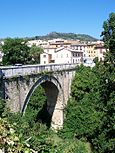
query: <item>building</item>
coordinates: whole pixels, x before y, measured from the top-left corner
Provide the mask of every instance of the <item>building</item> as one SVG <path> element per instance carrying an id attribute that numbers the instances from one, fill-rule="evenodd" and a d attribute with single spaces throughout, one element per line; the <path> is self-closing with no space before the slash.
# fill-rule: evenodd
<path id="1" fill-rule="evenodd" d="M 44 64 L 55 63 L 55 52 L 56 48 L 52 48 L 51 46 L 46 46 L 48 47 L 44 48 L 44 52 L 41 54 L 40 55 L 40 64 Z"/>
<path id="2" fill-rule="evenodd" d="M 27 45 L 30 47 L 33 45 L 39 46 L 44 48 L 45 47 L 50 44 L 48 43 L 50 42 L 43 40 L 31 40 L 27 42 Z"/>
<path id="3" fill-rule="evenodd" d="M 43 40 L 34 40 L 28 41 L 28 46 L 30 46 L 34 45 L 42 47 L 44 50 L 44 51 L 40 56 L 40 64 L 57 63 L 80 63 L 87 60 L 88 61 L 93 61 L 94 59 L 94 58 L 98 57 L 99 61 L 104 60 L 104 55 L 106 51 L 104 48 L 104 43 L 101 41 L 91 42 L 87 44 L 84 42 L 80 43 L 80 41 L 78 40 L 66 40 L 59 38 L 56 39 L 48 40 L 47 41 Z"/>
<path id="4" fill-rule="evenodd" d="M 97 44 L 93 43 L 89 43 L 91 44 L 87 44 L 87 53 L 88 59 L 94 60 L 93 59 L 98 56 L 97 51 L 95 49 L 95 45 Z"/>
<path id="5" fill-rule="evenodd" d="M 66 63 L 77 63 L 81 64 L 83 61 L 83 52 L 81 50 L 77 50 L 65 47 L 61 47 L 61 48 L 56 49 L 55 54 L 55 63 L 59 64 Z"/>
<path id="6" fill-rule="evenodd" d="M 89 44 L 87 44 L 87 51 L 88 59 L 94 60 L 93 59 L 97 57 L 98 57 L 99 61 L 103 61 L 104 60 L 104 56 L 106 52 L 106 49 L 104 47 L 104 42 L 102 41 L 96 41 L 98 42 L 93 42 Z"/>
<path id="7" fill-rule="evenodd" d="M 40 64 L 57 63 L 55 64 L 70 63 L 79 63 L 79 64 L 83 62 L 83 51 L 79 50 L 76 50 L 69 47 L 60 47 L 58 48 L 50 48 L 44 49 L 44 54 L 43 52 L 40 56 Z"/>
<path id="8" fill-rule="evenodd" d="M 104 44 L 97 44 L 95 47 L 95 51 L 97 52 L 97 56 L 99 61 L 103 61 L 104 60 L 105 52 L 106 54 L 106 49 L 104 48 Z"/>
<path id="9" fill-rule="evenodd" d="M 71 47 L 73 50 L 79 51 L 83 52 L 83 60 L 87 59 L 89 57 L 87 51 L 87 44 L 83 43 L 85 44 L 81 44 L 80 43 L 76 44 L 72 44 Z"/>

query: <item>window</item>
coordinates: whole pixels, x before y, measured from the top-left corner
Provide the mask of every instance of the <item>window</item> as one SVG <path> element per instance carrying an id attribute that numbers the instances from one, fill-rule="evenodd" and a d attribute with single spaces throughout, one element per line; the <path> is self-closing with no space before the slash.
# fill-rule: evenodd
<path id="1" fill-rule="evenodd" d="M 103 53 L 102 50 L 103 49 L 100 49 L 100 53 Z"/>
<path id="2" fill-rule="evenodd" d="M 102 61 L 102 58 L 100 58 L 100 61 Z"/>
<path id="3" fill-rule="evenodd" d="M 73 53 L 74 57 L 78 56 L 77 55 L 77 53 Z"/>
<path id="4" fill-rule="evenodd" d="M 43 55 L 44 58 L 46 58 L 46 55 Z"/>

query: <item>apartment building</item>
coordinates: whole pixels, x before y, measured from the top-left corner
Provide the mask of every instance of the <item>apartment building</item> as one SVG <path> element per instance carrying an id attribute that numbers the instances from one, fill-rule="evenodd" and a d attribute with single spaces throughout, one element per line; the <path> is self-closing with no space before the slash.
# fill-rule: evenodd
<path id="1" fill-rule="evenodd" d="M 96 53 L 97 51 L 97 56 L 99 61 L 103 61 L 104 60 L 105 52 L 106 54 L 106 49 L 104 48 L 104 44 L 96 44 L 95 49 Z"/>
<path id="2" fill-rule="evenodd" d="M 77 44 L 73 44 L 71 45 L 71 49 L 78 51 L 84 52 L 83 53 L 83 60 L 87 59 L 88 57 L 87 48 L 87 44 L 83 43 L 85 44 L 81 44 L 79 43 Z"/>
<path id="3" fill-rule="evenodd" d="M 55 46 L 51 46 L 49 45 L 44 48 L 44 52 L 40 55 L 40 64 L 46 64 L 51 63 L 55 63 L 55 53 L 56 47 Z"/>
<path id="4" fill-rule="evenodd" d="M 83 61 L 83 52 L 80 50 L 70 49 L 72 48 L 66 47 L 63 47 L 56 49 L 55 54 L 55 63 L 59 64 L 64 63 L 77 63 L 81 64 Z"/>
<path id="5" fill-rule="evenodd" d="M 83 51 L 79 50 L 76 50 L 69 47 L 59 47 L 57 48 L 50 48 L 44 49 L 44 54 L 43 52 L 40 56 L 40 64 L 57 63 L 55 64 L 70 63 L 79 63 L 79 64 L 83 62 Z"/>
<path id="6" fill-rule="evenodd" d="M 87 44 L 87 52 L 88 58 L 92 60 L 96 57 L 98 57 L 99 61 L 103 61 L 104 60 L 104 56 L 106 52 L 106 49 L 104 47 L 104 42 L 102 41 L 96 41 L 98 42 L 93 42 L 89 44 Z"/>
<path id="7" fill-rule="evenodd" d="M 87 54 L 88 58 L 92 60 L 96 57 L 98 56 L 97 51 L 95 49 L 95 45 L 97 44 L 93 43 L 89 43 L 91 44 L 87 44 Z"/>

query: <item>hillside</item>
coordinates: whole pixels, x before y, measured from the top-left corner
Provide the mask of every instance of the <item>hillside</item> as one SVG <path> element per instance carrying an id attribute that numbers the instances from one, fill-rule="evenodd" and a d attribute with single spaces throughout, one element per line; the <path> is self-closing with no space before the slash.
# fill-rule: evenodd
<path id="1" fill-rule="evenodd" d="M 48 34 L 43 36 L 36 36 L 31 39 L 43 39 L 47 40 L 56 38 L 69 39 L 74 39 L 72 40 L 78 39 L 82 41 L 94 41 L 99 40 L 89 35 L 83 34 L 68 33 L 62 33 L 56 32 L 52 32 Z"/>

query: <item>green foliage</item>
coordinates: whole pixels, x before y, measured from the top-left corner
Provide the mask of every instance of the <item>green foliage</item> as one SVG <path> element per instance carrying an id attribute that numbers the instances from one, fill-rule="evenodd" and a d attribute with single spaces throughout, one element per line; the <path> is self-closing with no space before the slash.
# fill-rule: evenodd
<path id="1" fill-rule="evenodd" d="M 14 153 L 12 152 L 17 153 L 17 152 L 20 153 L 34 153 L 36 152 L 32 149 L 30 147 L 26 142 L 20 143 L 19 137 L 17 135 L 13 127 L 14 126 L 12 126 L 7 122 L 9 121 L 6 121 L 0 118 L 0 152 L 4 151 L 2 152 Z"/>
<path id="2" fill-rule="evenodd" d="M 114 127 L 115 119 L 115 92 L 114 67 L 111 68 L 113 61 L 111 64 L 110 60 L 108 64 L 108 62 L 102 63 L 97 63 L 96 67 L 92 69 L 88 68 L 89 67 L 80 66 L 77 70 L 75 77 L 72 83 L 71 96 L 66 109 L 66 118 L 64 124 L 64 128 L 62 131 L 61 135 L 64 139 L 66 137 L 71 138 L 84 139 L 91 143 L 92 144 L 93 152 L 108 153 L 112 153 L 115 149 L 115 138 L 113 134 L 114 132 L 115 134 L 115 125 Z"/>
<path id="3" fill-rule="evenodd" d="M 0 117 L 4 111 L 5 105 L 6 105 L 5 100 L 4 100 L 0 98 Z"/>
<path id="4" fill-rule="evenodd" d="M 95 57 L 93 60 L 93 62 L 97 64 L 99 61 L 98 57 Z"/>
<path id="5" fill-rule="evenodd" d="M 115 138 L 113 135 L 114 132 L 115 134 L 115 124 L 114 126 L 115 120 L 115 75 L 114 77 L 115 73 L 115 13 L 111 13 L 109 16 L 109 19 L 106 21 L 105 21 L 103 26 L 104 30 L 102 33 L 103 39 L 105 43 L 105 45 L 108 51 L 107 52 L 103 67 L 102 66 L 98 67 L 100 68 L 101 81 L 100 79 L 101 89 L 100 87 L 101 95 L 101 100 L 104 105 L 104 110 L 105 114 L 103 122 L 104 122 L 103 127 L 104 130 L 103 137 L 105 137 L 106 141 L 104 143 L 104 144 L 106 151 L 110 152 L 114 152 L 112 151 L 115 150 L 115 145 L 114 147 L 115 142 Z M 105 143 L 106 142 L 106 145 Z"/>
<path id="6" fill-rule="evenodd" d="M 43 51 L 43 49 L 34 45 L 32 47 L 28 47 L 26 43 L 28 42 L 23 39 L 15 38 L 16 39 L 8 38 L 4 41 L 4 45 L 2 47 L 4 55 L 3 58 L 3 64 L 6 65 L 10 65 L 14 64 L 13 65 L 17 63 L 26 64 L 36 64 L 40 62 L 40 53 L 44 52 Z"/>
<path id="7" fill-rule="evenodd" d="M 78 68 L 74 79 L 72 85 L 71 99 L 69 100 L 68 105 L 66 109 L 66 114 L 67 118 L 66 118 L 64 123 L 65 133 L 66 135 L 66 129 L 69 134 L 70 131 L 70 136 L 78 138 L 86 137 L 90 139 L 99 126 L 101 126 L 100 123 L 103 116 L 103 114 L 99 109 L 99 105 L 101 104 L 97 102 L 99 102 L 99 89 L 98 91 L 99 83 L 98 77 L 90 68 L 82 66 Z"/>
<path id="8" fill-rule="evenodd" d="M 26 64 L 28 60 L 28 54 L 29 48 L 26 44 L 26 41 L 22 39 L 16 38 L 17 39 L 8 38 L 4 41 L 4 45 L 2 46 L 4 55 L 3 58 L 3 64 L 6 65 L 11 65 L 17 63 Z"/>
<path id="9" fill-rule="evenodd" d="M 71 96 L 75 98 L 76 101 L 78 101 L 82 99 L 85 93 L 86 94 L 87 94 L 91 92 L 94 92 L 94 90 L 98 91 L 98 86 L 99 82 L 98 80 L 98 76 L 96 76 L 94 72 L 88 67 L 80 66 L 82 67 L 77 68 L 77 73 L 76 71 L 75 77 L 72 84 L 71 91 Z M 96 87 L 96 89 L 92 88 L 95 87 Z"/>
<path id="10" fill-rule="evenodd" d="M 38 47 L 35 45 L 34 45 L 30 47 L 29 54 L 29 58 L 31 59 L 30 62 L 32 64 L 36 64 L 40 63 L 40 55 L 43 51 L 43 49 L 39 47 Z"/>
<path id="11" fill-rule="evenodd" d="M 102 63 L 96 62 L 96 67 L 92 69 L 86 68 L 85 69 L 82 65 L 78 70 L 73 81 L 72 86 L 72 91 L 71 96 L 73 97 L 69 100 L 68 105 L 66 112 L 67 118 L 66 116 L 64 128 L 62 136 L 64 137 L 66 136 L 78 138 L 84 138 L 92 144 L 93 152 L 98 153 L 96 152 L 103 153 L 113 153 L 115 149 L 115 135 L 114 137 L 115 129 L 115 76 L 114 78 L 115 70 L 115 65 L 114 67 L 115 61 L 115 13 L 111 13 L 108 20 L 104 22 L 103 26 L 104 30 L 102 33 L 103 39 L 104 40 L 107 51 L 105 58 L 104 63 Z"/>
<path id="12" fill-rule="evenodd" d="M 104 44 L 105 42 L 105 46 L 107 50 L 107 51 L 106 55 L 107 53 L 105 60 L 105 62 L 111 62 L 111 64 L 113 63 L 114 65 L 115 61 L 115 13 L 111 13 L 109 16 L 109 19 L 108 20 L 104 22 L 103 26 L 103 30 L 104 29 L 102 33 Z"/>

